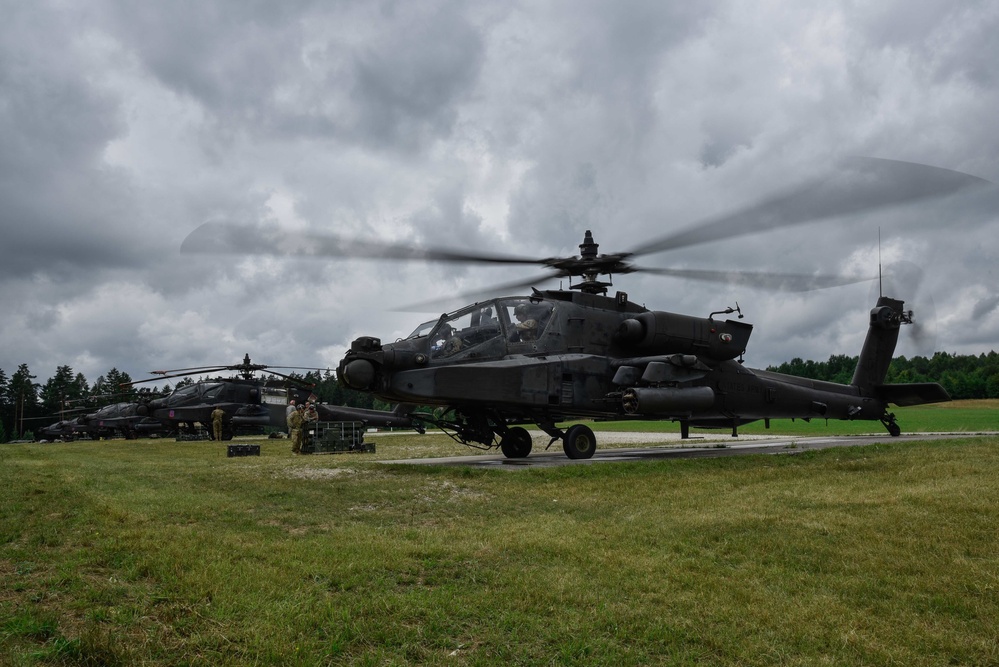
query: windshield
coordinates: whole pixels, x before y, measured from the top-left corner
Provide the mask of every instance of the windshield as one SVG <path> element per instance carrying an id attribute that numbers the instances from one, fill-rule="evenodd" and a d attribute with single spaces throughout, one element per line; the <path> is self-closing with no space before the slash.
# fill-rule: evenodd
<path id="1" fill-rule="evenodd" d="M 539 340 L 551 319 L 553 308 L 552 303 L 533 301 L 526 299 L 511 299 L 500 302 L 500 310 L 504 312 L 510 324 L 511 333 L 508 340 L 513 343 L 522 342 L 531 342 Z"/>
<path id="2" fill-rule="evenodd" d="M 447 319 L 439 322 L 432 334 L 431 354 L 434 358 L 449 357 L 492 340 L 500 338 L 501 328 L 492 303 L 477 305 L 458 312 Z"/>
<path id="3" fill-rule="evenodd" d="M 431 320 L 420 325 L 405 339 L 407 340 L 416 338 L 426 336 L 439 320 Z"/>
<path id="4" fill-rule="evenodd" d="M 217 384 L 206 384 L 203 394 L 203 398 L 207 400 L 217 399 L 221 394 L 224 387 L 224 383 L 219 383 Z"/>
<path id="5" fill-rule="evenodd" d="M 181 398 L 197 394 L 199 389 L 196 384 L 192 384 L 177 389 L 173 392 L 172 397 L 175 398 Z"/>

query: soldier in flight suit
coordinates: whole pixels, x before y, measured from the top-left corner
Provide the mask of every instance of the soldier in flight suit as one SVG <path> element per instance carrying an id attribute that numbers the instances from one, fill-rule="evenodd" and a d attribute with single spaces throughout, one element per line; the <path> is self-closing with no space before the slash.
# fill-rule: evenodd
<path id="1" fill-rule="evenodd" d="M 220 407 L 216 407 L 211 414 L 213 429 L 214 440 L 218 441 L 222 441 L 223 421 L 225 417 L 225 412 Z"/>
<path id="2" fill-rule="evenodd" d="M 518 304 L 514 310 L 514 314 L 517 321 L 514 326 L 515 330 L 514 338 L 510 339 L 514 342 L 528 342 L 537 340 L 538 326 L 538 321 L 531 316 L 527 304 Z"/>

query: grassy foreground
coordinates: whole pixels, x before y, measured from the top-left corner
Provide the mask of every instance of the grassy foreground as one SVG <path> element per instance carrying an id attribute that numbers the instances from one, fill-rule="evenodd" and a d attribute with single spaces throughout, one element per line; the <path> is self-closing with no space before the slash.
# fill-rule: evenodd
<path id="1" fill-rule="evenodd" d="M 226 459 L 224 445 L 154 441 L 0 446 L 0 664 L 170 665 L 464 664 L 999 665 L 999 521 L 999 437 L 829 450 L 798 455 L 607 464 L 518 471 L 389 466 L 374 461 L 456 450 L 439 435 L 377 438 L 378 454 L 291 457 L 285 441 L 262 441 L 262 456 Z"/>

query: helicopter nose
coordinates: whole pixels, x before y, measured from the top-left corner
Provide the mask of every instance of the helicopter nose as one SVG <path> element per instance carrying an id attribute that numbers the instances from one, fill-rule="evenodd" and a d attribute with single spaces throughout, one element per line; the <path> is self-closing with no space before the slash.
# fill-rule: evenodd
<path id="1" fill-rule="evenodd" d="M 343 371 L 343 377 L 345 384 L 354 389 L 361 390 L 365 390 L 370 389 L 374 381 L 375 375 L 375 369 L 373 364 L 369 360 L 363 359 L 357 359 L 345 364 Z"/>

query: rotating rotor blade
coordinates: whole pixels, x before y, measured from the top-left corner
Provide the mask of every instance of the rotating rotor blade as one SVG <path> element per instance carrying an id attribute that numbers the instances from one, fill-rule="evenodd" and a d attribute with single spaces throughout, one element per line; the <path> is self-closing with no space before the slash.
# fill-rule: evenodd
<path id="1" fill-rule="evenodd" d="M 634 271 L 702 281 L 749 286 L 771 291 L 804 292 L 876 280 L 875 276 L 816 275 L 806 274 L 757 272 L 700 270 L 692 269 L 638 268 Z"/>
<path id="2" fill-rule="evenodd" d="M 231 366 L 204 366 L 200 367 L 196 367 L 162 370 L 156 370 L 150 371 L 151 374 L 158 375 L 165 377 L 174 377 L 177 375 L 171 375 L 185 372 L 195 374 L 211 372 L 215 372 L 223 370 L 229 370 Z"/>
<path id="3" fill-rule="evenodd" d="M 267 371 L 273 375 L 284 379 L 289 382 L 304 388 L 314 388 L 316 384 L 307 381 L 303 378 L 297 378 L 293 376 L 270 370 Z M 294 367 L 286 367 L 290 369 Z M 312 371 L 316 369 L 308 369 Z"/>
<path id="4" fill-rule="evenodd" d="M 901 204 L 951 195 L 968 188 L 989 185 L 989 181 L 957 171 L 910 162 L 868 157 L 855 157 L 844 161 L 846 168 L 834 171 L 829 177 L 812 180 L 784 193 L 743 209 L 695 224 L 682 231 L 647 242 L 629 252 L 630 256 L 645 255 L 800 224 L 870 211 Z"/>
<path id="5" fill-rule="evenodd" d="M 226 370 L 226 367 L 215 369 L 210 368 L 193 373 L 189 372 L 185 372 L 159 371 L 160 375 L 157 377 L 140 380 L 135 380 L 124 384 L 121 386 L 129 387 L 140 384 L 152 382 L 157 382 L 165 379 L 169 379 L 179 377 L 186 377 L 192 375 L 197 375 L 202 373 L 215 372 L 221 370 Z M 182 371 L 185 369 L 178 369 Z"/>
<path id="6" fill-rule="evenodd" d="M 269 365 L 266 365 L 261 368 L 268 370 L 276 368 L 294 370 L 304 370 L 309 371 L 324 372 L 332 369 L 328 367 L 321 368 L 316 366 L 305 367 L 299 366 L 291 366 L 277 365 L 273 366 Z"/>
<path id="7" fill-rule="evenodd" d="M 457 302 L 461 302 L 461 306 L 466 305 L 465 301 L 469 299 L 475 300 L 491 298 L 504 295 L 507 291 L 533 286 L 554 278 L 560 277 L 562 273 L 551 273 L 543 275 L 538 275 L 528 279 L 521 279 L 514 282 L 491 286 L 480 289 L 433 299 L 413 304 L 406 304 L 392 309 L 399 312 L 439 312 L 444 308 Z"/>
<path id="8" fill-rule="evenodd" d="M 399 243 L 345 239 L 336 235 L 317 232 L 290 234 L 284 230 L 254 227 L 218 222 L 207 222 L 194 230 L 182 241 L 181 253 L 237 254 L 306 257 L 355 258 L 405 260 L 423 260 L 449 262 L 515 264 L 545 264 L 542 259 L 463 251 L 441 248 L 427 249 Z"/>

